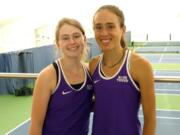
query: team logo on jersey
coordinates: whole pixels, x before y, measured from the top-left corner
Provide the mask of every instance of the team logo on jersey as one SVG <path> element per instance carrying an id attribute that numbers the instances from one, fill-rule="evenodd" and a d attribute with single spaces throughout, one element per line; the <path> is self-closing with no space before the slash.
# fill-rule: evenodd
<path id="1" fill-rule="evenodd" d="M 62 95 L 66 95 L 72 92 L 73 91 L 65 91 L 67 92 L 63 91 L 62 90 Z"/>
<path id="2" fill-rule="evenodd" d="M 127 83 L 128 81 L 128 80 L 127 76 L 118 76 L 117 79 L 118 82 L 123 82 Z"/>
<path id="3" fill-rule="evenodd" d="M 87 88 L 88 90 L 92 90 L 93 87 L 92 84 L 87 84 Z"/>

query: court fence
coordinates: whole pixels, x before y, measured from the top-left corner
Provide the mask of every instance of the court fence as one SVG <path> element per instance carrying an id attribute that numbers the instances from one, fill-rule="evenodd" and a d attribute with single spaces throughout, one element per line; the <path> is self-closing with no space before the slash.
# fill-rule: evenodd
<path id="1" fill-rule="evenodd" d="M 24 83 L 23 82 L 24 86 L 23 87 L 16 89 L 15 89 L 14 93 L 8 93 L 17 96 L 32 95 L 33 93 L 33 92 L 35 81 L 39 74 L 37 73 L 10 73 L 4 72 L 6 73 L 0 72 L 0 78 L 2 81 L 2 78 L 7 79 L 21 79 L 22 81 L 27 80 L 29 80 L 29 84 L 28 85 Z M 180 81 L 180 77 L 178 76 L 155 76 L 155 79 L 154 77 L 155 82 L 162 83 L 179 83 Z M 20 81 L 14 81 L 14 83 L 18 83 Z M 2 92 L 4 91 L 0 91 L 0 94 L 4 93 Z M 9 85 L 7 87 L 10 85 L 8 84 L 5 85 Z"/>

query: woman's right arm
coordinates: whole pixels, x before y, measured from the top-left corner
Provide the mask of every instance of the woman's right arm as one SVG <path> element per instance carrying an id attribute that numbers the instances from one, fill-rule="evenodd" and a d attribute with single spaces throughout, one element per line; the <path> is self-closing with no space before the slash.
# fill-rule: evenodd
<path id="1" fill-rule="evenodd" d="M 52 88 L 54 84 L 55 83 L 51 80 L 55 80 L 53 77 L 54 72 L 54 68 L 53 70 L 52 65 L 50 65 L 42 71 L 40 73 L 36 81 L 36 82 L 33 94 L 32 106 L 31 119 L 31 123 L 30 128 L 29 135 L 42 135 L 42 130 L 44 121 L 46 114 L 46 113 L 48 106 L 49 101 L 51 94 Z"/>

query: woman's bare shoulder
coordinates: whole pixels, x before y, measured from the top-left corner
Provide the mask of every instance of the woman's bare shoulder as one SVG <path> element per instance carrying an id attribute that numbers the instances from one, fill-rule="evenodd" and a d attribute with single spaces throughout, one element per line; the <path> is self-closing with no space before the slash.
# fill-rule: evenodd
<path id="1" fill-rule="evenodd" d="M 97 66 L 98 62 L 100 58 L 100 55 L 94 57 L 90 60 L 89 64 L 89 68 L 91 75 L 93 74 L 95 69 Z"/>
<path id="2" fill-rule="evenodd" d="M 51 89 L 52 89 L 56 86 L 54 86 L 56 83 L 56 72 L 52 64 L 49 65 L 43 69 L 41 71 L 39 74 L 37 79 L 37 83 L 41 84 Z"/>
<path id="3" fill-rule="evenodd" d="M 152 65 L 151 64 L 148 59 L 144 57 L 137 53 L 133 52 L 131 54 L 130 62 L 132 66 L 138 67 L 142 66 L 142 68 L 148 66 Z"/>
<path id="4" fill-rule="evenodd" d="M 147 77 L 150 76 L 152 77 L 153 73 L 152 66 L 148 59 L 147 59 L 136 53 L 132 53 L 130 59 L 130 72 L 134 80 L 138 82 L 138 81 L 143 79 L 146 74 Z"/>

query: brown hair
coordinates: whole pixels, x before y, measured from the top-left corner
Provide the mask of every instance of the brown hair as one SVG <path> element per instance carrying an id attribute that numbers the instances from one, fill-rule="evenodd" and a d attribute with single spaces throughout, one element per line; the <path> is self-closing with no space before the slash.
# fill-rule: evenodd
<path id="1" fill-rule="evenodd" d="M 70 18 L 62 18 L 58 23 L 56 27 L 55 34 L 55 44 L 58 45 L 59 37 L 59 31 L 62 26 L 66 24 L 73 26 L 79 29 L 82 33 L 86 41 L 85 31 L 82 26 L 80 22 L 74 19 Z M 83 53 L 82 54 L 82 58 L 81 59 L 85 60 L 86 59 L 88 50 L 87 43 L 84 45 Z"/>
<path id="2" fill-rule="evenodd" d="M 100 7 L 95 13 L 93 19 L 93 25 L 94 23 L 94 18 L 96 14 L 102 10 L 107 10 L 111 12 L 117 16 L 120 24 L 121 29 L 122 27 L 126 27 L 124 21 L 125 23 L 125 18 L 122 10 L 120 10 L 117 6 L 113 5 L 104 5 Z M 125 38 L 124 35 L 121 39 L 120 43 L 121 43 L 122 48 L 125 48 L 126 50 L 127 46 L 126 41 L 125 42 Z"/>

